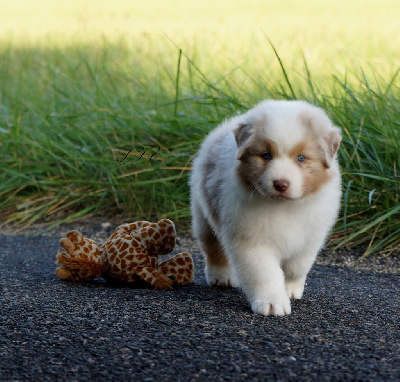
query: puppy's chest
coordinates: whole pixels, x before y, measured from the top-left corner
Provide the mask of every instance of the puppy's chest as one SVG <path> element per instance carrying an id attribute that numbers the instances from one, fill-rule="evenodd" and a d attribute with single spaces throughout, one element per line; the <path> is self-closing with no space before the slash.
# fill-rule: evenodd
<path id="1" fill-rule="evenodd" d="M 283 253 L 293 253 L 305 247 L 318 230 L 318 220 L 311 214 L 301 210 L 281 208 L 256 208 L 247 210 L 242 216 L 239 223 L 239 238 L 242 237 L 246 240 L 248 240 L 250 245 L 271 245 Z"/>

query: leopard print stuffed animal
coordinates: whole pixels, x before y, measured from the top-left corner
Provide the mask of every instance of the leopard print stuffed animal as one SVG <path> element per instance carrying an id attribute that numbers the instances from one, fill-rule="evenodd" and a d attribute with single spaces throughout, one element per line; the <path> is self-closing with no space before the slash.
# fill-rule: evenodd
<path id="1" fill-rule="evenodd" d="M 67 237 L 60 240 L 60 244 L 63 248 L 62 252 L 57 254 L 57 263 L 62 265 L 55 271 L 59 278 L 68 281 L 91 281 L 96 278 L 101 277 L 110 281 L 120 281 L 130 283 L 136 283 L 143 280 L 152 285 L 156 289 L 172 289 L 172 285 L 184 285 L 192 282 L 194 274 L 194 267 L 191 255 L 185 252 L 180 253 L 167 260 L 159 263 L 157 256 L 170 254 L 175 245 L 175 227 L 173 222 L 167 219 L 163 219 L 155 223 L 141 221 L 119 226 L 107 241 L 100 247 L 92 240 L 84 237 L 80 232 L 75 230 L 67 233 Z"/>

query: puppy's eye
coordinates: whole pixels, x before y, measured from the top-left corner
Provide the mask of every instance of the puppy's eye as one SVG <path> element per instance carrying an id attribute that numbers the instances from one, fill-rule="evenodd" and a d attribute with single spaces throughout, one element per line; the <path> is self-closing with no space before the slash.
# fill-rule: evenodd
<path id="1" fill-rule="evenodd" d="M 266 153 L 262 153 L 260 156 L 265 160 L 272 160 L 272 154 L 268 152 L 264 152 Z"/>
<path id="2" fill-rule="evenodd" d="M 300 162 L 304 162 L 306 159 L 307 158 L 303 155 L 298 155 L 297 159 L 299 163 Z"/>

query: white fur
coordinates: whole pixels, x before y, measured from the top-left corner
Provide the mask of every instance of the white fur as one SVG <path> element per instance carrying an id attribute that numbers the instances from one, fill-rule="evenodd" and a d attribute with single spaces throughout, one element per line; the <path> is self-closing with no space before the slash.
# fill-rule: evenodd
<path id="1" fill-rule="evenodd" d="M 194 235 L 199 238 L 206 227 L 210 226 L 222 247 L 230 266 L 206 266 L 205 273 L 209 285 L 225 285 L 240 286 L 247 297 L 254 312 L 265 315 L 283 315 L 291 313 L 290 298 L 302 298 L 306 276 L 337 217 L 340 203 L 341 187 L 339 167 L 335 154 L 329 161 L 329 180 L 315 192 L 304 196 L 302 192 L 304 177 L 300 166 L 286 155 L 295 145 L 305 139 L 307 127 L 301 124 L 298 117 L 300 113 L 308 115 L 321 132 L 338 131 L 322 110 L 301 101 L 264 101 L 244 114 L 225 121 L 206 137 L 193 164 L 191 180 L 191 200 Z M 241 148 L 236 143 L 234 132 L 242 124 L 254 124 L 265 116 L 265 122 L 262 128 L 269 139 L 275 142 L 282 155 L 272 160 L 260 179 L 256 190 L 251 191 L 242 182 L 237 171 L 240 161 L 238 157 Z M 291 182 L 288 191 L 283 193 L 283 197 L 276 198 L 277 194 L 272 181 L 282 178 Z M 207 172 L 203 171 L 206 163 L 212 164 Z M 199 243 L 203 249 L 204 244 L 200 238 Z"/>

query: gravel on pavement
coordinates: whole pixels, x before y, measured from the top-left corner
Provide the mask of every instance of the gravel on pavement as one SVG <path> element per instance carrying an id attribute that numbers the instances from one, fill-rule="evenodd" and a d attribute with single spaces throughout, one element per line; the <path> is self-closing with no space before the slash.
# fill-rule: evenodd
<path id="1" fill-rule="evenodd" d="M 55 276 L 55 256 L 59 249 L 58 241 L 70 228 L 62 228 L 37 236 L 0 234 L 0 381 L 253 381 L 332 381 L 400 381 L 400 284 L 397 259 L 388 267 L 352 267 L 341 264 L 329 264 L 329 253 L 324 252 L 309 275 L 303 299 L 292 303 L 292 315 L 285 317 L 265 317 L 253 314 L 245 298 L 239 290 L 211 288 L 207 286 L 203 273 L 203 259 L 189 235 L 182 235 L 178 240 L 177 251 L 190 250 L 197 266 L 194 284 L 169 291 L 154 291 L 146 288 L 116 287 L 101 281 L 79 284 L 63 282 Z M 106 240 L 111 228 L 103 229 L 99 225 L 84 232 L 89 237 Z M 341 256 L 348 258 L 352 254 L 349 250 Z"/>

